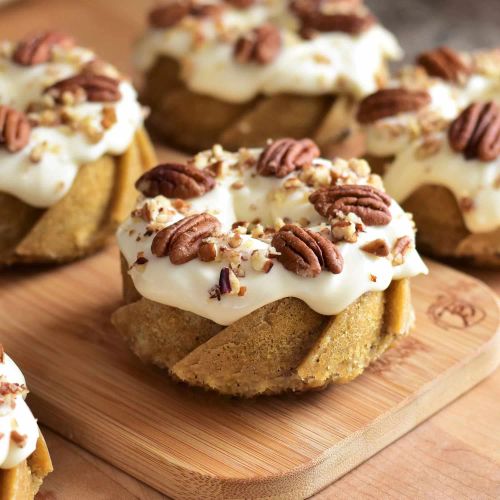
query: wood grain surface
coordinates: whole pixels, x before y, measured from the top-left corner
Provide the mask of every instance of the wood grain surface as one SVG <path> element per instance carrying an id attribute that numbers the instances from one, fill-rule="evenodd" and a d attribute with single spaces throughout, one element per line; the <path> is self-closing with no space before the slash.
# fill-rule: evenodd
<path id="1" fill-rule="evenodd" d="M 500 360 L 499 310 L 494 295 L 477 280 L 433 262 L 430 277 L 416 277 L 413 288 L 418 327 L 414 335 L 403 341 L 353 383 L 310 394 L 243 401 L 222 398 L 171 382 L 161 371 L 145 367 L 128 352 L 111 327 L 108 316 L 121 303 L 117 250 L 112 248 L 96 256 L 64 267 L 4 273 L 0 290 L 0 337 L 6 348 L 23 369 L 31 385 L 31 406 L 44 424 L 167 495 L 197 498 L 305 497 L 313 494 L 373 455 L 492 372 Z"/>
<path id="2" fill-rule="evenodd" d="M 500 498 L 500 399 L 498 393 L 500 373 L 497 369 L 495 374 L 411 432 L 318 494 L 315 498 Z M 144 13 L 155 0 L 109 0 L 105 2 L 97 0 L 24 0 L 0 10 L 0 36 L 15 39 L 30 31 L 42 28 L 57 27 L 75 34 L 81 43 L 95 48 L 102 56 L 114 62 L 120 69 L 130 72 L 130 45 L 139 34 L 144 24 Z M 486 0 L 479 5 L 461 0 L 444 0 L 436 7 L 435 1 L 405 0 L 396 6 L 391 2 L 372 3 L 386 24 L 397 31 L 411 56 L 429 45 L 431 39 L 440 42 L 451 37 L 458 47 L 470 47 L 489 44 L 497 39 L 497 23 L 493 14 L 496 0 Z M 123 499 L 135 498 L 155 500 L 164 496 L 45 428 L 56 471 L 46 480 L 39 497 L 45 500 L 78 498 L 85 499 Z M 478 276 L 500 293 L 500 273 L 465 269 L 470 273 Z M 0 274 L 0 289 L 3 283 Z"/>

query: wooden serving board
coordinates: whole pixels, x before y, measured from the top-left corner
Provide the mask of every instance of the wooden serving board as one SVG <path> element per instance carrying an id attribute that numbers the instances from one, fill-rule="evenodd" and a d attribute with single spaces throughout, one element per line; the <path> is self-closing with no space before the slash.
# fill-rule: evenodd
<path id="1" fill-rule="evenodd" d="M 167 495 L 186 498 L 308 497 L 383 448 L 491 373 L 500 361 L 499 311 L 496 297 L 478 280 L 439 264 L 430 262 L 431 276 L 415 278 L 413 287 L 418 329 L 353 383 L 310 394 L 244 401 L 222 398 L 171 382 L 161 371 L 141 365 L 127 350 L 110 325 L 109 314 L 121 304 L 117 248 L 113 248 L 84 261 L 58 268 L 0 274 L 0 340 L 25 372 L 31 389 L 30 404 L 42 423 Z"/>

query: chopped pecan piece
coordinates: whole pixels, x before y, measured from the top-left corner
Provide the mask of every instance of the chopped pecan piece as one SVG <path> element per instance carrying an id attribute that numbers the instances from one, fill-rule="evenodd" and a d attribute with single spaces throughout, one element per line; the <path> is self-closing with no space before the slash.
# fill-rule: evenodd
<path id="1" fill-rule="evenodd" d="M 379 257 L 384 257 L 388 256 L 390 252 L 387 244 L 385 240 L 381 239 L 377 239 L 367 243 L 360 248 L 365 252 L 375 255 Z"/>
<path id="2" fill-rule="evenodd" d="M 398 238 L 395 243 L 392 250 L 393 258 L 392 262 L 394 266 L 403 265 L 404 261 L 406 255 L 411 248 L 411 239 L 407 236 L 403 236 Z"/>
<path id="3" fill-rule="evenodd" d="M 391 202 L 391 198 L 383 192 L 369 185 L 339 185 L 320 188 L 310 195 L 309 200 L 314 206 L 317 212 L 324 217 L 332 218 L 336 216 L 339 212 L 344 214 L 353 213 L 360 217 L 364 224 L 369 226 L 376 225 L 386 225 L 391 221 L 392 217 L 389 208 Z"/>
<path id="4" fill-rule="evenodd" d="M 343 258 L 337 246 L 329 240 L 318 233 L 290 224 L 286 224 L 273 236 L 272 245 L 279 254 L 277 258 L 280 263 L 288 270 L 302 277 L 314 277 L 320 274 L 322 267 L 335 274 L 341 273 L 343 266 Z"/>
<path id="5" fill-rule="evenodd" d="M 59 103 L 64 103 L 65 96 L 69 94 L 74 96 L 80 94 L 84 95 L 87 100 L 91 102 L 116 102 L 121 98 L 121 94 L 119 90 L 119 81 L 111 77 L 84 72 L 78 75 L 59 81 L 45 89 L 45 92 L 52 96 Z"/>
<path id="6" fill-rule="evenodd" d="M 25 38 L 19 42 L 13 54 L 13 61 L 20 65 L 29 66 L 44 63 L 50 60 L 54 46 L 71 47 L 74 45 L 74 40 L 71 36 L 55 31 L 46 31 L 48 32 L 39 33 Z"/>
<path id="7" fill-rule="evenodd" d="M 255 4 L 257 0 L 225 0 L 228 4 L 238 9 L 244 9 L 249 7 Z"/>
<path id="8" fill-rule="evenodd" d="M 358 121 L 363 124 L 372 123 L 378 120 L 406 112 L 417 111 L 427 105 L 431 102 L 431 98 L 428 92 L 424 91 L 413 91 L 403 88 L 393 88 L 380 90 L 364 98 L 360 103 L 357 116 Z"/>
<path id="9" fill-rule="evenodd" d="M 220 223 L 218 219 L 207 213 L 203 213 L 187 217 L 163 229 L 157 233 L 152 242 L 151 249 L 153 254 L 158 257 L 169 256 L 171 263 L 177 265 L 186 263 L 196 258 L 198 254 L 203 239 L 207 238 L 220 229 Z"/>
<path id="10" fill-rule="evenodd" d="M 473 103 L 468 107 L 451 123 L 448 134 L 448 137 L 451 148 L 455 151 L 463 154 L 466 159 L 478 159 L 485 162 L 494 161 L 500 154 L 500 106 L 493 101 L 486 103 Z"/>
<path id="11" fill-rule="evenodd" d="M 24 148 L 28 143 L 31 132 L 31 127 L 27 116 L 23 113 L 7 106 L 0 105 L 0 144 L 4 144 L 8 151 L 14 153 Z"/>
<path id="12" fill-rule="evenodd" d="M 311 139 L 305 139 L 297 140 L 289 138 L 285 138 L 276 140 L 270 144 L 263 150 L 258 159 L 257 166 L 257 172 L 263 176 L 274 176 L 280 178 L 284 177 L 294 171 L 312 163 L 314 159 L 319 157 L 320 153 L 318 146 Z"/>
<path id="13" fill-rule="evenodd" d="M 190 13 L 192 2 L 189 0 L 173 0 L 153 8 L 149 13 L 149 24 L 154 28 L 168 28 L 175 25 L 186 16 Z"/>
<path id="14" fill-rule="evenodd" d="M 255 28 L 238 38 L 234 47 L 234 58 L 240 63 L 247 63 L 252 62 L 263 65 L 268 64 L 275 60 L 281 48 L 281 35 L 279 29 L 275 26 L 271 24 L 265 24 Z"/>
<path id="15" fill-rule="evenodd" d="M 447 47 L 440 47 L 434 50 L 425 52 L 417 56 L 417 64 L 423 67 L 429 76 L 438 77 L 451 82 L 458 83 L 462 81 L 470 74 L 471 70 L 469 66 L 465 63 L 457 52 Z"/>
<path id="16" fill-rule="evenodd" d="M 138 190 L 148 197 L 154 197 L 160 195 L 170 198 L 188 199 L 202 195 L 211 190 L 215 187 L 215 181 L 208 173 L 193 166 L 184 164 L 167 163 L 158 166 L 146 172 L 137 180 L 135 185 Z"/>
<path id="17" fill-rule="evenodd" d="M 293 0 L 291 4 L 291 10 L 301 19 L 301 32 L 305 38 L 309 38 L 311 33 L 315 31 L 326 32 L 330 32 L 339 31 L 355 35 L 360 33 L 371 27 L 376 21 L 375 17 L 371 14 L 365 11 L 357 9 L 361 4 L 361 2 L 352 0 L 350 1 L 345 0 L 333 2 L 322 0 Z M 331 9 L 332 4 L 342 5 L 342 10 Z"/>

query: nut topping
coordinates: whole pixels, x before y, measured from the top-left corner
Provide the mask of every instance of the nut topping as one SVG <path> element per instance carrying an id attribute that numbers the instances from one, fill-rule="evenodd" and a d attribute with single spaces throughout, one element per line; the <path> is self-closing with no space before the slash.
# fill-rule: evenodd
<path id="1" fill-rule="evenodd" d="M 74 44 L 74 39 L 68 35 L 54 31 L 39 33 L 25 38 L 19 42 L 13 56 L 13 61 L 20 65 L 29 66 L 44 63 L 50 60 L 52 54 L 52 50 L 55 46 L 72 47 Z"/>
<path id="2" fill-rule="evenodd" d="M 189 0 L 172 0 L 167 3 L 158 6 L 151 10 L 149 14 L 149 24 L 154 28 L 168 28 L 175 25 L 186 16 L 190 13 L 191 3 Z"/>
<path id="3" fill-rule="evenodd" d="M 3 144 L 9 152 L 14 153 L 24 148 L 28 143 L 31 132 L 31 127 L 29 122 L 27 116 L 23 113 L 7 106 L 0 105 L 0 144 Z"/>
<path id="4" fill-rule="evenodd" d="M 403 88 L 393 88 L 380 90 L 368 96 L 362 100 L 359 106 L 357 117 L 358 121 L 363 124 L 372 123 L 378 120 L 406 112 L 417 111 L 430 103 L 431 98 L 427 91 L 413 91 Z"/>
<path id="5" fill-rule="evenodd" d="M 226 2 L 235 8 L 240 9 L 244 9 L 249 7 L 255 4 L 257 0 L 225 0 Z"/>
<path id="6" fill-rule="evenodd" d="M 419 55 L 417 59 L 417 64 L 423 67 L 429 76 L 437 77 L 456 83 L 463 81 L 470 73 L 470 69 L 461 58 L 459 54 L 453 50 L 447 47 L 440 47 L 434 50 L 425 52 Z"/>
<path id="7" fill-rule="evenodd" d="M 385 257 L 389 255 L 389 248 L 385 240 L 381 239 L 377 239 L 367 243 L 361 247 L 360 247 L 363 251 L 379 257 Z"/>
<path id="8" fill-rule="evenodd" d="M 395 243 L 392 250 L 393 260 L 392 262 L 394 266 L 402 265 L 404 263 L 405 257 L 411 248 L 412 242 L 408 236 L 403 236 L 398 238 Z"/>
<path id="9" fill-rule="evenodd" d="M 64 104 L 68 95 L 75 96 L 82 96 L 91 102 L 116 102 L 121 98 L 121 94 L 119 90 L 119 81 L 111 77 L 84 72 L 78 75 L 59 81 L 52 85 L 46 88 L 45 92 L 55 98 L 57 103 Z"/>
<path id="10" fill-rule="evenodd" d="M 322 267 L 335 274 L 341 273 L 343 266 L 343 258 L 338 248 L 329 240 L 318 233 L 290 224 L 286 224 L 273 236 L 272 245 L 279 254 L 277 258 L 280 263 L 288 270 L 302 277 L 315 277 L 321 273 Z"/>
<path id="11" fill-rule="evenodd" d="M 258 173 L 263 176 L 274 176 L 280 178 L 284 177 L 294 171 L 312 163 L 315 158 L 319 157 L 320 153 L 318 146 L 312 140 L 308 139 L 295 140 L 290 138 L 284 138 L 275 141 L 268 145 L 262 152 L 258 159 L 257 166 Z"/>
<path id="12" fill-rule="evenodd" d="M 183 164 L 167 163 L 158 166 L 144 173 L 137 181 L 135 185 L 138 190 L 148 197 L 154 197 L 160 195 L 170 198 L 174 198 L 187 199 L 200 196 L 211 190 L 215 187 L 215 181 L 208 173 L 193 166 Z"/>
<path id="13" fill-rule="evenodd" d="M 220 229 L 220 223 L 218 219 L 207 213 L 203 213 L 187 217 L 159 231 L 154 238 L 151 246 L 151 250 L 154 255 L 158 257 L 169 256 L 171 263 L 177 265 L 186 263 L 196 258 L 198 254 L 203 239 L 207 238 Z"/>
<path id="14" fill-rule="evenodd" d="M 451 124 L 449 130 L 448 137 L 451 148 L 455 151 L 463 154 L 466 159 L 478 159 L 485 162 L 494 161 L 500 154 L 500 106 L 494 102 L 486 103 L 475 103 L 466 108 Z"/>
<path id="15" fill-rule="evenodd" d="M 314 206 L 317 212 L 324 217 L 330 218 L 334 218 L 339 212 L 344 214 L 353 213 L 362 219 L 364 224 L 371 226 L 387 225 L 391 221 L 392 217 L 389 208 L 391 201 L 390 197 L 383 192 L 369 185 L 347 185 L 347 184 L 318 189 L 310 195 L 309 200 Z"/>
<path id="16" fill-rule="evenodd" d="M 275 26 L 271 24 L 265 24 L 255 28 L 238 38 L 234 47 L 234 56 L 237 62 L 242 63 L 256 63 L 262 65 L 268 64 L 275 60 L 281 48 L 281 35 L 279 29 Z"/>

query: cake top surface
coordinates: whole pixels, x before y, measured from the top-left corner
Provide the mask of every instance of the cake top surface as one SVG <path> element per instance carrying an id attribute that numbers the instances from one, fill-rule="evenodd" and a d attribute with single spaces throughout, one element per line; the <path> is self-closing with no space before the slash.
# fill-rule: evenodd
<path id="1" fill-rule="evenodd" d="M 27 458 L 34 452 L 39 435 L 39 429 L 36 421 L 24 400 L 28 392 L 23 375 L 17 366 L 5 352 L 0 344 L 0 385 L 1 389 L 0 400 L 0 468 L 9 469 L 16 466 Z"/>
<path id="2" fill-rule="evenodd" d="M 265 149 L 242 149 L 236 153 L 230 153 L 217 146 L 196 156 L 184 164 L 166 164 L 158 166 L 141 177 L 136 185 L 142 193 L 135 210 L 118 231 L 119 246 L 129 266 L 129 273 L 139 293 L 148 299 L 192 312 L 226 326 L 266 304 L 285 297 L 298 297 L 320 314 L 335 315 L 366 292 L 386 289 L 392 280 L 427 272 L 414 246 L 414 227 L 410 216 L 385 194 L 380 178 L 372 173 L 364 160 L 327 160 L 320 158 L 316 145 L 310 140 L 281 139 L 269 143 Z"/>
<path id="3" fill-rule="evenodd" d="M 61 33 L 51 31 L 28 36 L 18 42 L 0 41 L 0 191 L 16 197 L 30 205 L 43 208 L 53 205 L 68 192 L 81 165 L 96 160 L 105 154 L 118 155 L 125 152 L 132 140 L 135 132 L 142 124 L 143 114 L 132 85 L 111 65 L 101 60 L 90 50 L 77 46 L 72 38 Z"/>
<path id="4" fill-rule="evenodd" d="M 394 37 L 382 27 L 360 0 L 276 0 L 193 2 L 189 0 L 172 0 L 162 4 L 150 12 L 148 29 L 137 45 L 135 61 L 140 69 L 149 69 L 160 56 L 167 56 L 179 62 L 180 76 L 190 90 L 230 102 L 245 102 L 260 94 L 269 95 L 284 93 L 311 95 L 347 93 L 359 97 L 374 91 L 384 82 L 386 75 L 386 60 L 400 58 L 401 51 Z"/>
<path id="5" fill-rule="evenodd" d="M 387 88 L 369 96 L 361 102 L 358 117 L 366 130 L 368 154 L 382 157 L 395 157 L 390 162 L 384 179 L 387 189 L 400 203 L 422 185 L 434 184 L 446 187 L 454 193 L 468 229 L 472 232 L 488 232 L 500 226 L 500 49 L 465 54 L 442 47 L 422 54 L 417 60 L 418 66 L 405 68 L 398 79 L 393 81 Z"/>

